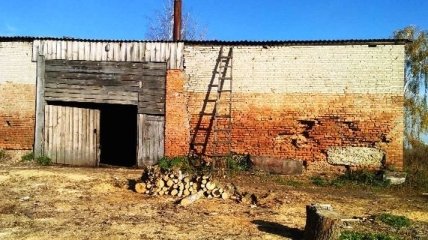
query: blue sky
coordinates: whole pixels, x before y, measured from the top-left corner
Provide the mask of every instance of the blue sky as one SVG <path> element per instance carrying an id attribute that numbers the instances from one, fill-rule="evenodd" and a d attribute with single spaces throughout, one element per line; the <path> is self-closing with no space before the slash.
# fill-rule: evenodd
<path id="1" fill-rule="evenodd" d="M 183 0 L 185 9 L 190 12 L 208 31 L 207 39 L 232 40 L 292 40 L 339 39 L 389 38 L 394 30 L 410 25 L 415 25 L 423 29 L 428 29 L 428 18 L 426 14 L 428 7 L 428 0 L 327 0 L 323 1 L 285 0 Z M 147 23 L 156 10 L 161 8 L 162 0 L 2 0 L 0 4 L 0 35 L 20 35 L 61 37 L 66 36 L 82 38 L 129 39 L 145 39 Z"/>

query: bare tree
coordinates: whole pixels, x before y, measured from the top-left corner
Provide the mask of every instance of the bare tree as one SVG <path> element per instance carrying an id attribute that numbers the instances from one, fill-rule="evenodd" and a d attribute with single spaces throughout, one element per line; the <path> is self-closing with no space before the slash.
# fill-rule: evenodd
<path id="1" fill-rule="evenodd" d="M 173 38 L 174 0 L 164 0 L 161 9 L 153 13 L 153 15 L 149 18 L 148 29 L 146 34 L 146 38 L 150 40 L 172 40 Z M 184 11 L 182 17 L 182 24 L 181 35 L 184 40 L 201 40 L 206 39 L 206 28 L 202 27 L 192 16 L 189 11 Z"/>
<path id="2" fill-rule="evenodd" d="M 394 37 L 398 39 L 408 39 L 412 41 L 405 46 L 406 58 L 406 67 L 405 71 L 406 75 L 405 82 L 405 100 L 406 122 L 406 137 L 408 141 L 419 140 L 421 135 L 422 134 L 428 132 L 428 32 L 426 31 L 420 30 L 414 26 L 410 26 L 394 32 Z"/>

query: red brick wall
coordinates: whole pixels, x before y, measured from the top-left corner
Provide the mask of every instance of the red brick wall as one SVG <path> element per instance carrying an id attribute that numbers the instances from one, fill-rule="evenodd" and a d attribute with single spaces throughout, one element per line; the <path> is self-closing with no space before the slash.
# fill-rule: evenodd
<path id="1" fill-rule="evenodd" d="M 31 84 L 20 84 L 4 83 L 0 85 L 0 149 L 18 150 L 27 149 L 31 149 L 33 144 L 34 134 L 35 106 L 35 86 Z"/>
<path id="2" fill-rule="evenodd" d="M 233 112 L 232 151 L 240 153 L 247 153 L 254 156 L 266 156 L 307 161 L 309 166 L 313 162 L 326 162 L 328 147 L 345 146 L 374 147 L 384 150 L 387 162 L 401 169 L 403 156 L 402 148 L 403 122 L 403 99 L 394 95 L 382 94 L 306 94 L 244 93 L 233 93 Z M 172 156 L 188 154 L 191 140 L 195 133 L 195 128 L 200 118 L 205 93 L 186 92 L 183 88 L 186 81 L 186 75 L 179 71 L 169 71 L 167 80 L 166 147 L 166 155 Z M 206 154 L 212 153 L 213 131 L 209 132 Z M 201 127 L 208 127 L 210 123 L 208 118 L 203 118 Z M 207 136 L 200 131 L 196 141 L 202 140 Z M 202 147 L 197 147 L 197 151 L 202 151 Z"/>
<path id="3" fill-rule="evenodd" d="M 166 91 L 166 111 L 165 134 L 165 156 L 186 156 L 189 150 L 189 145 L 190 129 L 187 111 L 187 94 L 184 89 L 185 77 L 184 73 L 179 70 L 170 70 L 167 72 Z"/>
<path id="4" fill-rule="evenodd" d="M 401 169 L 403 156 L 402 148 L 403 110 L 403 98 L 386 95 L 362 94 L 345 94 L 341 95 L 323 94 L 312 95 L 302 94 L 252 94 L 234 93 L 233 98 L 233 112 L 232 151 L 240 153 L 246 153 L 256 156 L 265 156 L 304 160 L 309 162 L 316 161 L 326 161 L 328 147 L 340 146 L 376 147 L 385 151 L 387 159 L 387 164 L 392 164 Z M 199 114 L 205 94 L 191 93 L 188 102 L 191 115 L 191 137 L 199 118 Z M 211 143 L 214 134 L 211 132 L 206 150 L 208 154 L 213 150 Z M 205 121 L 203 126 L 208 126 L 209 122 Z"/>

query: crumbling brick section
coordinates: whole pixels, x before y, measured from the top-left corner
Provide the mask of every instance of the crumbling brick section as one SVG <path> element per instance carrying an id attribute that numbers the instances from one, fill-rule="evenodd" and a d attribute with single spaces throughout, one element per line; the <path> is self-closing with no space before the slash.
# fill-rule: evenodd
<path id="1" fill-rule="evenodd" d="M 4 83 L 0 85 L 0 149 L 16 150 L 31 149 L 33 144 L 34 137 L 35 103 L 35 86 L 31 84 L 20 84 Z"/>
<path id="2" fill-rule="evenodd" d="M 165 156 L 183 156 L 187 155 L 189 148 L 190 136 L 189 123 L 187 111 L 187 93 L 184 91 L 185 75 L 181 70 L 170 70 L 167 72 L 166 91 L 166 112 L 165 135 Z"/>
<path id="3" fill-rule="evenodd" d="M 398 168 L 402 168 L 403 151 L 402 153 L 403 103 L 402 98 L 388 95 L 358 94 L 335 95 L 331 94 L 308 95 L 304 94 L 250 94 L 234 93 L 233 114 L 232 147 L 234 152 L 245 153 L 255 156 L 266 156 L 287 159 L 294 159 L 306 161 L 310 166 L 311 162 L 327 161 L 327 150 L 331 147 L 344 146 L 371 147 L 380 149 L 386 153 L 387 163 Z M 204 94 L 194 93 L 189 96 L 189 111 L 191 115 L 191 130 L 195 127 L 198 117 L 198 110 Z M 213 132 L 211 131 L 206 154 L 210 153 Z"/>

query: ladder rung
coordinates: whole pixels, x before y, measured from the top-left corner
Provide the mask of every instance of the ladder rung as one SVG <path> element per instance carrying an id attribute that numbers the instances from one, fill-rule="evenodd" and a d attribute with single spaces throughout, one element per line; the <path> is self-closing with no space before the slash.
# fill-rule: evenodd
<path id="1" fill-rule="evenodd" d="M 232 77 L 219 77 L 219 79 L 224 80 L 232 80 Z"/>
<path id="2" fill-rule="evenodd" d="M 206 144 L 204 143 L 193 143 L 194 146 L 203 146 Z"/>
<path id="3" fill-rule="evenodd" d="M 208 131 L 211 129 L 209 128 L 197 128 L 197 130 Z"/>
<path id="4" fill-rule="evenodd" d="M 205 102 L 215 102 L 218 100 L 216 99 L 206 99 Z"/>
<path id="5" fill-rule="evenodd" d="M 213 113 L 208 113 L 200 112 L 200 115 L 207 116 L 213 116 Z"/>
<path id="6" fill-rule="evenodd" d="M 232 57 L 228 56 L 220 56 L 220 59 L 232 59 Z"/>
<path id="7" fill-rule="evenodd" d="M 210 84 L 209 87 L 218 87 L 220 85 L 216 84 Z"/>
<path id="8" fill-rule="evenodd" d="M 232 66 L 230 65 L 220 65 L 219 68 L 232 68 Z"/>
<path id="9" fill-rule="evenodd" d="M 218 90 L 218 92 L 232 92 L 232 90 L 228 89 L 224 90 L 223 88 L 222 90 Z"/>

